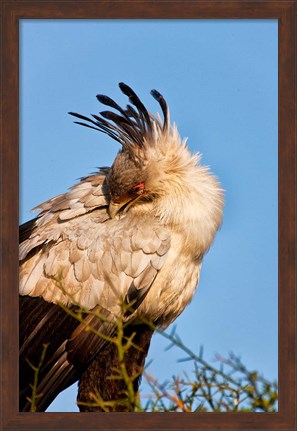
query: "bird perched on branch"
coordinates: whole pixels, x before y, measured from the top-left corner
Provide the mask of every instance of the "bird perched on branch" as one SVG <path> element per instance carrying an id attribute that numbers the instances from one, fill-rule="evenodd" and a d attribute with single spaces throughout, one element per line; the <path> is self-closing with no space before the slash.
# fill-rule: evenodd
<path id="1" fill-rule="evenodd" d="M 200 165 L 200 157 L 190 153 L 185 140 L 181 140 L 175 125 L 171 125 L 167 105 L 162 95 L 155 90 L 150 93 L 159 102 L 163 115 L 153 116 L 145 107 L 133 90 L 124 83 L 119 83 L 120 88 L 131 102 L 124 109 L 107 96 L 97 95 L 98 101 L 112 109 L 90 117 L 74 113 L 69 113 L 78 119 L 77 123 L 105 133 L 120 144 L 121 148 L 110 168 L 101 168 L 97 173 L 84 177 L 67 192 L 53 198 L 38 206 L 39 216 L 20 227 L 20 411 L 29 411 L 32 404 L 33 365 L 39 364 L 44 343 L 47 349 L 38 373 L 38 381 L 34 388 L 36 394 L 35 405 L 37 411 L 44 411 L 60 391 L 79 380 L 78 402 L 82 411 L 101 410 L 92 404 L 90 393 L 98 392 L 104 401 L 126 397 L 125 386 L 121 379 L 106 379 L 119 361 L 115 347 L 110 341 L 117 333 L 117 320 L 124 322 L 125 339 L 133 338 L 133 345 L 126 353 L 127 368 L 137 392 L 141 372 L 154 328 L 145 322 L 152 322 L 156 327 L 165 328 L 176 319 L 192 299 L 198 282 L 202 259 L 212 243 L 222 219 L 223 195 L 219 184 L 208 168 Z M 127 410 L 124 404 L 113 410 Z"/>

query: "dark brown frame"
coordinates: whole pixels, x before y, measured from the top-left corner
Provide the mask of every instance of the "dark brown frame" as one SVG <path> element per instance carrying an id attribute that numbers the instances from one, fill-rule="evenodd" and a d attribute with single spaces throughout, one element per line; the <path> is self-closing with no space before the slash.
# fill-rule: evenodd
<path id="1" fill-rule="evenodd" d="M 125 1 L 75 0 L 2 0 L 2 125 L 1 158 L 2 162 L 1 183 L 2 225 L 2 312 L 2 426 L 3 430 L 33 429 L 77 430 L 150 430 L 247 429 L 296 430 L 296 325 L 296 254 L 295 244 L 296 178 L 295 174 L 296 90 L 295 84 L 296 62 L 295 56 L 296 44 L 296 0 L 229 1 L 165 0 L 161 1 L 129 0 Z M 18 22 L 21 18 L 83 19 L 93 18 L 118 19 L 192 19 L 203 18 L 224 19 L 228 18 L 257 19 L 277 19 L 279 24 L 279 391 L 279 413 L 273 413 L 119 413 L 18 413 L 18 319 L 18 172 L 19 166 L 18 149 Z"/>

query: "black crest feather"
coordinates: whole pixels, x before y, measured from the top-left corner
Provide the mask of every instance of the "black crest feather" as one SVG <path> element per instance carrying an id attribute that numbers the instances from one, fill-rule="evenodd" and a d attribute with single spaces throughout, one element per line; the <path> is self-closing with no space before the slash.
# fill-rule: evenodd
<path id="1" fill-rule="evenodd" d="M 104 105 L 115 109 L 118 113 L 111 111 L 101 111 L 99 115 L 91 114 L 92 118 L 73 112 L 68 113 L 82 121 L 75 121 L 75 123 L 87 127 L 103 132 L 121 144 L 125 150 L 129 151 L 133 146 L 143 147 L 144 139 L 148 139 L 152 136 L 153 130 L 153 123 L 155 123 L 157 128 L 161 128 L 159 121 L 151 114 L 147 110 L 144 105 L 134 91 L 127 85 L 122 82 L 118 84 L 122 92 L 128 97 L 131 104 L 128 104 L 125 109 L 121 107 L 111 98 L 105 95 L 99 94 L 96 96 L 98 101 Z M 166 132 L 169 124 L 168 113 L 168 108 L 165 100 L 161 94 L 156 90 L 152 90 L 151 94 L 159 103 L 163 113 L 164 119 L 162 131 Z"/>

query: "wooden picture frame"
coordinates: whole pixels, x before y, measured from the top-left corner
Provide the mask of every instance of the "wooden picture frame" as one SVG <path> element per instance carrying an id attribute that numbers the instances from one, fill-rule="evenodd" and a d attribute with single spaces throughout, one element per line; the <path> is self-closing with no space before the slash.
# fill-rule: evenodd
<path id="1" fill-rule="evenodd" d="M 2 227 L 2 259 L 1 263 L 2 299 L 1 303 L 2 333 L 2 430 L 62 429 L 69 430 L 81 429 L 86 430 L 147 430 L 249 429 L 296 430 L 296 250 L 295 246 L 296 234 L 294 221 L 296 213 L 296 145 L 296 89 L 295 85 L 296 63 L 296 1 L 197 1 L 167 0 L 159 1 L 131 0 L 125 1 L 53 0 L 49 1 L 35 0 L 2 0 L 2 125 L 1 158 L 2 164 L 1 181 Z M 275 413 L 161 413 L 87 413 L 18 413 L 18 294 L 18 182 L 19 156 L 18 147 L 19 25 L 19 20 L 27 18 L 46 19 L 96 19 L 198 19 L 277 19 L 279 27 L 279 216 L 279 402 L 279 411 Z"/>

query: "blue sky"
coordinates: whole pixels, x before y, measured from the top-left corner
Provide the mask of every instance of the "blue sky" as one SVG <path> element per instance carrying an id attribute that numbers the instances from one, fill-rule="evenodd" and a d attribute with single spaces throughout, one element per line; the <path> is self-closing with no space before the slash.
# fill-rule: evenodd
<path id="1" fill-rule="evenodd" d="M 230 350 L 240 355 L 247 367 L 260 371 L 269 379 L 277 379 L 277 132 L 277 39 L 277 20 L 27 20 L 21 20 L 20 37 L 20 223 L 32 218 L 31 208 L 53 196 L 63 192 L 81 177 L 94 171 L 97 166 L 110 166 L 120 146 L 104 135 L 74 124 L 67 112 L 74 111 L 87 115 L 102 110 L 95 96 L 99 93 L 108 95 L 124 105 L 127 101 L 116 84 L 123 81 L 133 88 L 152 112 L 161 111 L 149 92 L 153 87 L 163 94 L 170 106 L 171 118 L 177 125 L 182 137 L 188 137 L 188 144 L 192 152 L 202 152 L 202 163 L 210 166 L 225 190 L 226 202 L 223 224 L 210 251 L 205 257 L 198 290 L 193 301 L 176 321 L 177 331 L 187 346 L 197 353 L 203 344 L 205 359 L 212 360 L 217 352 L 226 356 Z M 164 352 L 168 342 L 159 335 L 155 335 L 148 357 L 154 360 L 147 371 L 162 382 L 191 369 L 191 364 L 176 362 L 185 355 L 176 349 Z M 47 411 L 75 411 L 76 389 L 75 385 L 58 397 Z M 142 390 L 144 395 L 150 392 L 144 381 Z"/>

